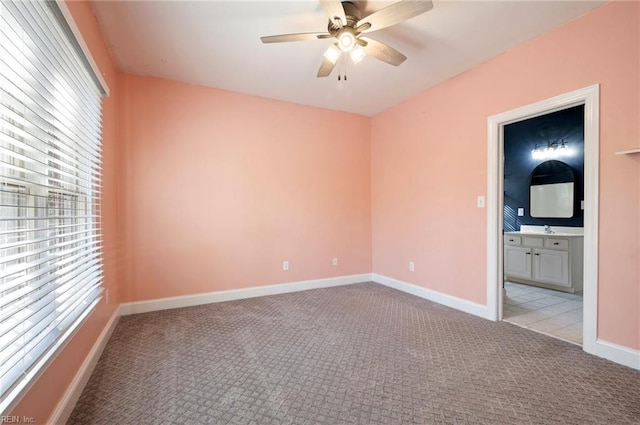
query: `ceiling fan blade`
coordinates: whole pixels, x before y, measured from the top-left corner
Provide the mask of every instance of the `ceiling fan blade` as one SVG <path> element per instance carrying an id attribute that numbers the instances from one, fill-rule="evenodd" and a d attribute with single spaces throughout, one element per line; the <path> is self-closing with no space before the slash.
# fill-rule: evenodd
<path id="1" fill-rule="evenodd" d="M 326 13 L 331 21 L 336 27 L 341 28 L 347 23 L 346 15 L 344 9 L 340 0 L 319 0 Z"/>
<path id="2" fill-rule="evenodd" d="M 369 32 L 379 30 L 399 23 L 431 10 L 433 8 L 433 4 L 431 0 L 402 0 L 369 15 L 357 22 L 356 27 L 366 26 L 360 32 Z M 367 24 L 371 25 L 366 27 Z"/>
<path id="3" fill-rule="evenodd" d="M 366 41 L 367 45 L 363 47 L 367 55 L 392 65 L 397 66 L 406 60 L 406 56 L 395 49 L 385 44 L 366 37 L 360 37 L 360 39 Z"/>
<path id="4" fill-rule="evenodd" d="M 263 43 L 271 43 L 290 42 L 310 40 L 334 37 L 327 33 L 295 33 L 293 34 L 285 34 L 269 36 L 264 36 L 260 38 Z"/>
<path id="5" fill-rule="evenodd" d="M 317 74 L 317 77 L 321 78 L 322 77 L 326 77 L 330 75 L 333 70 L 335 66 L 335 64 L 327 59 L 323 57 L 323 60 Z"/>
<path id="6" fill-rule="evenodd" d="M 317 78 L 326 77 L 331 74 L 335 66 L 341 55 L 341 51 L 334 44 L 327 49 L 323 56 L 323 60 L 317 74 Z M 331 58 L 332 60 L 328 59 Z"/>

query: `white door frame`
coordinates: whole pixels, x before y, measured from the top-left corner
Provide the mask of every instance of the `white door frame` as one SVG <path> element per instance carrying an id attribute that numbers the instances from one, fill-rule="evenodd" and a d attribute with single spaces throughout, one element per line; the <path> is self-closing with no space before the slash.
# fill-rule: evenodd
<path id="1" fill-rule="evenodd" d="M 584 275 L 583 293 L 584 297 L 583 320 L 583 351 L 595 354 L 597 337 L 598 275 L 598 202 L 599 160 L 599 84 L 591 86 L 492 116 L 488 118 L 488 171 L 487 204 L 487 311 L 490 320 L 502 320 L 503 244 L 503 195 L 503 181 L 504 177 L 503 162 L 504 149 L 503 128 L 507 124 L 542 115 L 579 105 L 585 105 L 584 140 Z"/>

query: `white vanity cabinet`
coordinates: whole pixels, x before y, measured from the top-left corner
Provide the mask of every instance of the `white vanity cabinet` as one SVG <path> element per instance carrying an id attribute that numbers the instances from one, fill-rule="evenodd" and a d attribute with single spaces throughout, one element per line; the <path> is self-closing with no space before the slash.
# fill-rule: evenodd
<path id="1" fill-rule="evenodd" d="M 516 232 L 507 232 L 504 236 L 504 258 L 505 280 L 529 284 L 573 293 L 582 291 L 583 249 L 583 235 L 527 234 Z"/>
<path id="2" fill-rule="evenodd" d="M 505 275 L 512 277 L 516 277 L 524 279 L 531 279 L 532 273 L 531 248 L 521 246 L 521 237 L 519 236 L 505 235 L 505 252 L 504 256 L 505 270 Z"/>

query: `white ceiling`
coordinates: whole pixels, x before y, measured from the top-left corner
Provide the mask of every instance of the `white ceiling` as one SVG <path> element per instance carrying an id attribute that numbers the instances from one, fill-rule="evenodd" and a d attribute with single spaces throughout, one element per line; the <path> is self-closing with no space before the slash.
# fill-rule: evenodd
<path id="1" fill-rule="evenodd" d="M 605 1 L 463 1 L 435 0 L 431 11 L 400 24 L 366 35 L 404 52 L 408 59 L 397 68 L 369 57 L 356 65 L 349 62 L 346 69 L 348 81 L 337 81 L 338 68 L 327 78 L 316 78 L 322 55 L 333 39 L 262 45 L 259 36 L 300 32 L 326 32 L 328 19 L 317 0 L 279 1 L 146 1 L 94 1 L 93 6 L 112 55 L 119 69 L 134 74 L 158 77 L 307 105 L 367 115 L 374 115 L 422 91 L 469 69 L 521 43 L 560 25 L 600 5 Z M 388 5 L 394 1 L 359 1 L 365 16 Z"/>

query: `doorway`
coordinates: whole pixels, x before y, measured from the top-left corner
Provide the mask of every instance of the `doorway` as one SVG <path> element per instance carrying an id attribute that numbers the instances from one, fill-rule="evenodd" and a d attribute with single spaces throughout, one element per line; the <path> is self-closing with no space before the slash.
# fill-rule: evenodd
<path id="1" fill-rule="evenodd" d="M 503 312 L 502 320 L 582 346 L 583 321 L 582 266 L 584 211 L 581 207 L 584 197 L 584 104 L 512 123 L 503 126 L 503 212 L 504 245 Z"/>
<path id="2" fill-rule="evenodd" d="M 504 150 L 504 127 L 509 124 L 555 112 L 584 104 L 584 240 L 583 283 L 583 325 L 582 346 L 585 351 L 594 353 L 596 349 L 597 329 L 597 296 L 598 270 L 597 266 L 598 226 L 598 201 L 599 85 L 588 87 L 496 115 L 488 118 L 488 175 L 487 198 L 487 305 L 489 317 L 494 320 L 503 320 L 503 302 L 504 258 L 503 249 L 504 239 L 502 231 L 504 226 L 503 210 L 504 174 L 503 160 Z"/>

